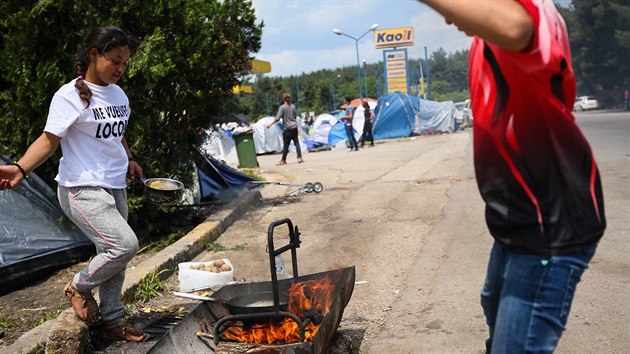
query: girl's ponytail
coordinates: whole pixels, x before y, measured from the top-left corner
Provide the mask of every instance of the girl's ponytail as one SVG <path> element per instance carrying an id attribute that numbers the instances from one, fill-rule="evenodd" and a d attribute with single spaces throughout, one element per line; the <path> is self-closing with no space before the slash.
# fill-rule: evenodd
<path id="1" fill-rule="evenodd" d="M 86 105 L 86 110 L 90 104 L 90 100 L 92 93 L 89 87 L 84 80 L 84 76 L 87 70 L 88 65 L 86 61 L 81 60 L 80 56 L 75 64 L 77 70 L 78 76 L 75 83 L 75 87 L 77 90 L 82 101 L 84 101 Z M 87 60 L 87 54 L 86 57 Z"/>

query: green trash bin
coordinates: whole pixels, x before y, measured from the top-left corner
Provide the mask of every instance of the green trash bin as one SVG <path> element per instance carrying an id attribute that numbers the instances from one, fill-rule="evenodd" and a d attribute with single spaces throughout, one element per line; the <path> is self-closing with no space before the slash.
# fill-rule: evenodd
<path id="1" fill-rule="evenodd" d="M 255 168 L 259 167 L 256 156 L 255 144 L 254 143 L 253 132 L 248 132 L 244 133 L 236 134 L 234 136 L 238 159 L 239 161 L 239 168 Z"/>

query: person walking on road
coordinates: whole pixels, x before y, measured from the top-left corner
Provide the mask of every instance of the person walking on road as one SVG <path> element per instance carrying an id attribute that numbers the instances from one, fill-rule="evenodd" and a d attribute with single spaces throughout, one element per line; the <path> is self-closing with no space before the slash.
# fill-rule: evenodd
<path id="1" fill-rule="evenodd" d="M 127 264 L 134 256 L 139 248 L 137 237 L 127 222 L 128 210 L 126 188 L 126 175 L 133 179 L 143 175 L 143 170 L 134 159 L 126 141 L 125 132 L 131 112 L 127 95 L 116 83 L 124 73 L 128 60 L 135 51 L 135 46 L 125 33 L 116 27 L 97 27 L 86 36 L 77 56 L 76 66 L 79 76 L 61 87 L 53 96 L 43 134 L 31 144 L 22 158 L 10 165 L 0 166 L 0 189 L 12 189 L 28 177 L 31 172 L 45 161 L 61 146 L 62 154 L 56 178 L 58 185 L 57 194 L 62 210 L 96 246 L 96 254 L 85 268 L 75 275 L 64 289 L 64 293 L 70 302 L 77 316 L 90 325 L 101 324 L 100 331 L 103 337 L 110 340 L 144 341 L 150 338 L 147 334 L 123 320 L 124 308 L 120 298 Z M 100 307 L 91 293 L 94 288 L 99 288 Z"/>
<path id="2" fill-rule="evenodd" d="M 626 89 L 624 92 L 624 108 L 627 112 L 628 111 L 630 110 L 630 90 Z"/>
<path id="3" fill-rule="evenodd" d="M 354 112 L 354 108 L 351 103 L 351 97 L 345 95 L 344 100 L 347 107 L 345 111 L 345 115 L 339 119 L 342 120 L 344 124 L 344 128 L 345 128 L 350 149 L 350 151 L 357 151 L 359 150 L 357 142 L 354 133 L 352 124 Z"/>
<path id="4" fill-rule="evenodd" d="M 554 351 L 565 327 L 577 284 L 595 252 L 606 226 L 603 193 L 598 169 L 590 146 L 571 115 L 576 91 L 575 76 L 572 67 L 566 26 L 551 0 L 527 0 L 465 1 L 421 0 L 469 35 L 474 36 L 469 55 L 469 81 L 475 120 L 473 139 L 476 178 L 480 192 L 486 204 L 486 222 L 495 241 L 491 251 L 485 280 L 481 295 L 481 303 L 489 329 L 489 337 L 486 343 L 487 353 L 550 353 Z"/>
<path id="5" fill-rule="evenodd" d="M 367 101 L 363 101 L 362 105 L 364 109 L 364 121 L 363 132 L 359 140 L 361 147 L 364 147 L 365 141 L 368 140 L 370 141 L 370 146 L 374 147 L 374 139 L 372 131 L 372 128 L 374 113 L 371 109 Z"/>
<path id="6" fill-rule="evenodd" d="M 297 114 L 295 106 L 291 104 L 291 95 L 288 93 L 283 93 L 283 103 L 279 108 L 275 120 L 266 127 L 269 128 L 275 124 L 281 119 L 283 123 L 283 146 L 282 159 L 275 165 L 285 165 L 290 143 L 292 140 L 296 149 L 298 163 L 304 163 L 302 156 L 298 137 Z"/>

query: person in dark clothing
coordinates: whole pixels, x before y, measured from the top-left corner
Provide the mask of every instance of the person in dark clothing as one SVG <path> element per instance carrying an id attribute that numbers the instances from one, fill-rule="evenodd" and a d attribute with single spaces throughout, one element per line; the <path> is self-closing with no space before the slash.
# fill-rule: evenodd
<path id="1" fill-rule="evenodd" d="M 367 101 L 365 101 L 361 104 L 364 108 L 364 121 L 363 132 L 359 140 L 361 147 L 364 147 L 365 141 L 368 140 L 370 141 L 370 146 L 374 147 L 374 139 L 372 131 L 372 128 L 374 113 L 371 109 Z"/>
<path id="2" fill-rule="evenodd" d="M 351 103 L 352 99 L 348 96 L 344 96 L 344 100 L 347 107 L 345 111 L 345 115 L 339 119 L 343 121 L 345 130 L 347 135 L 348 143 L 351 151 L 359 151 L 358 144 L 354 135 L 353 127 L 352 123 L 354 114 L 354 108 Z"/>
<path id="3" fill-rule="evenodd" d="M 283 146 L 282 159 L 275 165 L 285 165 L 290 143 L 292 140 L 296 148 L 298 163 L 303 163 L 302 155 L 298 137 L 297 114 L 295 107 L 291 103 L 291 95 L 288 93 L 283 93 L 283 105 L 280 106 L 275 120 L 266 127 L 269 128 L 275 124 L 281 119 L 283 120 Z"/>

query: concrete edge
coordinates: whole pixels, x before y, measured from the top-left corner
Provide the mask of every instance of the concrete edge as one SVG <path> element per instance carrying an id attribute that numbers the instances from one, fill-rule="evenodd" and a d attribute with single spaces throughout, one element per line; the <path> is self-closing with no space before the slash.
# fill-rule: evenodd
<path id="1" fill-rule="evenodd" d="M 132 302 L 136 291 L 143 280 L 147 277 L 165 270 L 159 277 L 165 279 L 172 275 L 176 270 L 178 263 L 190 260 L 200 253 L 205 249 L 205 245 L 214 241 L 248 209 L 261 203 L 262 197 L 260 191 L 243 190 L 239 193 L 238 197 L 209 217 L 179 240 L 137 266 L 127 269 L 122 291 L 123 301 Z M 33 352 L 37 347 L 45 345 L 48 353 L 48 348 L 55 349 L 54 353 L 84 353 L 89 334 L 86 325 L 81 321 L 77 319 L 72 308 L 67 308 L 55 319 L 47 322 L 25 333 L 15 342 L 9 346 L 0 349 L 0 354 L 27 354 Z M 75 338 L 75 343 L 69 343 L 67 338 Z M 63 341 L 56 340 L 64 337 Z M 69 331 L 74 333 L 68 336 Z"/>

